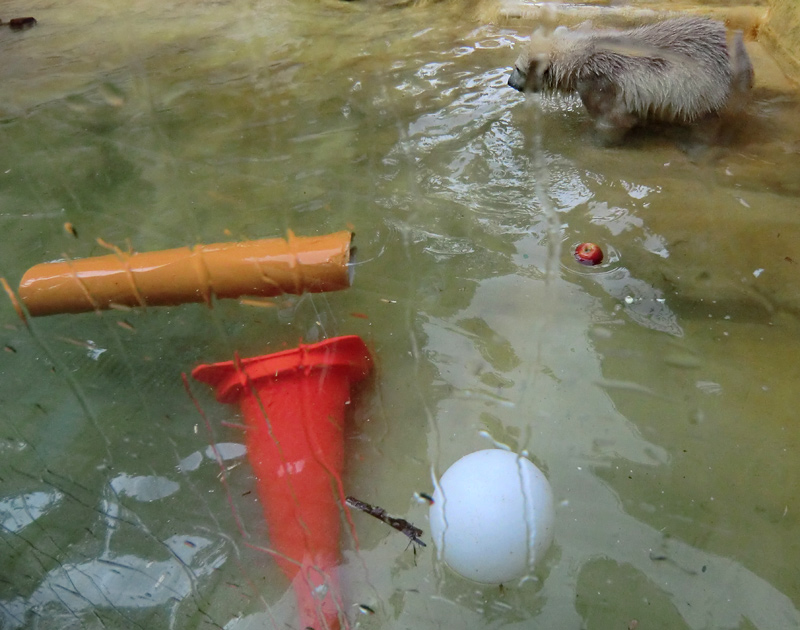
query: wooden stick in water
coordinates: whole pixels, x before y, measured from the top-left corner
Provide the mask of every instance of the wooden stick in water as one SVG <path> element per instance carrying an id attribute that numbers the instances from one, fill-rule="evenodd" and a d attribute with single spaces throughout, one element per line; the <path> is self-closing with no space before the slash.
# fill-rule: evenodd
<path id="1" fill-rule="evenodd" d="M 402 519 L 390 516 L 384 509 L 359 500 L 351 496 L 347 496 L 345 501 L 348 506 L 364 512 L 374 517 L 404 534 L 410 539 L 412 543 L 417 543 L 423 547 L 427 546 L 419 537 L 423 535 L 423 531 L 404 519 Z"/>

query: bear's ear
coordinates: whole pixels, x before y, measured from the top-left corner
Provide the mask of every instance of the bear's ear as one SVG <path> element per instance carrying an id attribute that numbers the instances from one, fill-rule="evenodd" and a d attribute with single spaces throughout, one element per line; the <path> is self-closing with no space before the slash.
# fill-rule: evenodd
<path id="1" fill-rule="evenodd" d="M 554 36 L 562 36 L 568 33 L 569 29 L 565 26 L 561 25 L 556 28 L 553 32 Z"/>

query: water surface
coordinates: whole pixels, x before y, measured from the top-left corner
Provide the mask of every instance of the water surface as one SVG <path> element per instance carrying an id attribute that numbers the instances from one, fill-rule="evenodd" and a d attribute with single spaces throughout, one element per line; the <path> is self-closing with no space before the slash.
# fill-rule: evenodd
<path id="1" fill-rule="evenodd" d="M 355 396 L 347 437 L 346 491 L 428 529 L 426 506 L 416 500 L 451 463 L 468 452 L 497 445 L 528 452 L 552 482 L 557 504 L 555 544 L 543 565 L 527 579 L 501 589 L 467 583 L 439 564 L 432 546 L 413 552 L 403 536 L 368 518 L 354 518 L 360 543 L 345 535 L 342 573 L 349 624 L 372 628 L 626 628 L 785 628 L 800 624 L 797 385 L 799 344 L 798 97 L 763 50 L 751 44 L 758 79 L 753 103 L 728 142 L 708 147 L 677 133 L 638 134 L 624 147 L 595 146 L 582 105 L 571 97 L 528 102 L 504 84 L 518 44 L 530 31 L 525 24 L 486 25 L 445 7 L 395 10 L 361 2 L 138 2 L 131 6 L 85 0 L 68 4 L 6 2 L 2 18 L 35 14 L 40 24 L 22 33 L 0 30 L 2 97 L 0 101 L 0 273 L 14 287 L 28 267 L 43 261 L 108 253 L 99 240 L 143 251 L 208 242 L 354 229 L 359 259 L 354 286 L 345 292 L 278 298 L 269 309 L 235 302 L 56 316 L 21 323 L 8 300 L 2 302 L 0 449 L 0 626 L 4 628 L 295 628 L 292 593 L 269 555 L 252 548 L 269 542 L 239 430 L 221 425 L 238 417 L 200 386 L 191 386 L 209 421 L 199 414 L 180 377 L 199 363 L 251 356 L 341 334 L 361 334 L 374 352 L 377 373 Z M 576 266 L 571 251 L 585 240 L 598 242 L 608 254 L 600 268 Z M 223 444 L 226 487 L 209 443 Z"/>

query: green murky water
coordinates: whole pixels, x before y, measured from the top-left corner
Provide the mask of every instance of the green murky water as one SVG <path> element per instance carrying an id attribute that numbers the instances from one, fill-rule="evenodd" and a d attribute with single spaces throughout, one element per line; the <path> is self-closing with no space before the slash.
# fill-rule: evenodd
<path id="1" fill-rule="evenodd" d="M 414 554 L 400 534 L 356 514 L 360 548 L 345 534 L 342 576 L 349 624 L 366 628 L 626 628 L 793 628 L 800 623 L 798 359 L 800 340 L 799 112 L 797 95 L 757 45 L 751 46 L 758 79 L 753 103 L 730 144 L 698 150 L 669 135 L 638 136 L 628 146 L 606 150 L 590 143 L 584 110 L 571 98 L 527 103 L 504 82 L 527 25 L 483 25 L 445 7 L 394 10 L 368 4 L 296 2 L 138 2 L 130 6 L 84 0 L 73 4 L 5 2 L 2 18 L 35 14 L 39 26 L 21 33 L 0 29 L 0 227 L 3 237 L 0 273 L 15 287 L 27 267 L 46 260 L 105 254 L 97 239 L 142 251 L 243 238 L 355 230 L 359 261 L 353 288 L 343 292 L 276 299 L 272 309 L 227 302 L 127 312 L 52 316 L 21 324 L 8 300 L 0 302 L 3 351 L 0 355 L 0 628 L 296 628 L 291 592 L 271 558 L 247 545 L 269 544 L 240 432 L 219 424 L 237 417 L 200 386 L 191 386 L 209 421 L 208 428 L 180 380 L 195 364 L 250 356 L 341 334 L 361 334 L 375 353 L 377 375 L 356 396 L 347 436 L 346 491 L 428 529 L 426 508 L 414 499 L 459 456 L 497 443 L 528 450 L 552 482 L 557 504 L 555 545 L 534 578 L 501 590 L 462 581 L 438 563 L 432 545 Z M 575 265 L 570 251 L 584 239 L 602 244 L 609 262 L 591 269 Z M 223 444 L 229 495 L 208 447 L 210 440 Z"/>

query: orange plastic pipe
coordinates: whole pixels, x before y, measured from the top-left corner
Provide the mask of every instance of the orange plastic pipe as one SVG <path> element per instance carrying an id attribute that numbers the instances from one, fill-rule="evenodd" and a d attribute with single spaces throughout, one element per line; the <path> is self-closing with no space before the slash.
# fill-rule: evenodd
<path id="1" fill-rule="evenodd" d="M 320 630 L 339 630 L 343 613 L 337 576 L 340 542 L 340 511 L 344 497 L 341 478 L 344 461 L 344 417 L 352 383 L 362 380 L 371 370 L 372 360 L 366 345 L 358 336 L 344 336 L 268 355 L 230 362 L 198 366 L 192 371 L 193 378 L 214 386 L 219 402 L 239 404 L 246 424 L 247 455 L 257 478 L 257 486 L 268 527 L 271 547 L 276 555 L 276 561 L 293 585 L 298 603 L 299 627 Z"/>
<path id="2" fill-rule="evenodd" d="M 62 313 L 76 313 L 109 308 L 115 305 L 129 306 L 174 305 L 190 302 L 211 302 L 211 298 L 236 298 L 242 296 L 270 297 L 286 293 L 319 292 L 339 290 L 350 286 L 350 259 L 352 234 L 347 231 L 316 237 L 297 237 L 290 231 L 286 239 L 281 238 L 195 246 L 153 252 L 128 254 L 119 250 L 113 254 L 97 257 L 39 264 L 29 269 L 20 281 L 19 296 L 32 316 Z"/>

